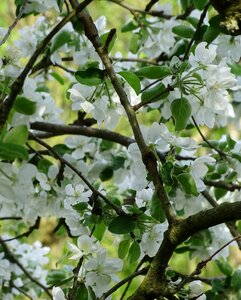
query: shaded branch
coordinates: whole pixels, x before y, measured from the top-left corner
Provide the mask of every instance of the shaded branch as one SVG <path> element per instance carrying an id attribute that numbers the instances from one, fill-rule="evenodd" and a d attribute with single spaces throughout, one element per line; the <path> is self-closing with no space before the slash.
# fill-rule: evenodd
<path id="1" fill-rule="evenodd" d="M 41 122 L 35 122 L 30 124 L 30 128 L 35 130 L 53 133 L 56 135 L 61 134 L 59 135 L 65 134 L 84 135 L 82 136 L 101 138 L 105 140 L 112 141 L 116 143 L 120 144 L 126 147 L 128 147 L 131 143 L 135 142 L 133 139 L 129 138 L 117 133 L 107 130 L 89 127 L 85 126 L 67 125 L 49 123 Z"/>

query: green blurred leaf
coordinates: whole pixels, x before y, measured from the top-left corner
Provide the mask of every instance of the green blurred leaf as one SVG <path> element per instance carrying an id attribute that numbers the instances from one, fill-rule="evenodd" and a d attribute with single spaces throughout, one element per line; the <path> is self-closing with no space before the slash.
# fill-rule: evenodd
<path id="1" fill-rule="evenodd" d="M 46 159 L 40 159 L 38 162 L 38 170 L 46 174 L 47 174 L 50 166 L 54 164 L 50 161 Z"/>
<path id="2" fill-rule="evenodd" d="M 125 215 L 123 216 L 119 216 L 114 219 L 114 221 L 113 219 L 109 225 L 108 230 L 113 233 L 118 234 L 123 234 L 131 232 L 135 229 L 136 223 L 136 221 L 133 216 Z"/>
<path id="3" fill-rule="evenodd" d="M 27 126 L 23 125 L 19 125 L 19 126 L 13 128 L 8 131 L 4 137 L 3 142 L 6 143 L 11 143 L 20 145 L 24 146 L 26 143 L 28 139 L 28 130 Z"/>
<path id="4" fill-rule="evenodd" d="M 169 95 L 169 91 L 166 91 L 166 89 L 167 89 L 163 83 L 159 83 L 154 86 L 150 88 L 149 88 L 143 92 L 141 96 L 141 100 L 142 102 L 149 101 L 157 101 L 163 99 L 164 99 Z"/>
<path id="5" fill-rule="evenodd" d="M 231 280 L 231 284 L 232 288 L 236 291 L 239 291 L 241 288 L 241 269 L 237 269 L 234 273 Z"/>
<path id="6" fill-rule="evenodd" d="M 135 262 L 139 259 L 141 251 L 140 252 L 140 247 L 138 243 L 135 241 L 134 241 L 131 246 L 129 252 L 128 259 L 130 264 L 134 263 Z"/>
<path id="7" fill-rule="evenodd" d="M 57 73 L 56 72 L 52 72 L 51 74 L 50 72 L 50 76 L 51 76 L 62 85 L 64 85 L 65 82 L 62 76 L 61 76 Z"/>
<path id="8" fill-rule="evenodd" d="M 226 195 L 228 191 L 224 189 L 220 188 L 214 188 L 214 195 L 217 201 L 218 200 L 222 198 L 222 197 Z"/>
<path id="9" fill-rule="evenodd" d="M 76 292 L 75 297 L 74 299 L 88 300 L 89 299 L 89 295 L 88 290 L 83 282 L 79 283 L 77 290 L 77 294 Z"/>
<path id="10" fill-rule="evenodd" d="M 188 173 L 182 173 L 177 176 L 177 178 L 180 183 L 182 188 L 187 194 L 191 194 L 195 196 L 199 195 L 198 194 L 196 185 L 194 180 L 190 174 Z"/>
<path id="11" fill-rule="evenodd" d="M 104 78 L 104 71 L 97 68 L 89 68 L 83 71 L 78 71 L 75 73 L 75 77 L 78 82 L 84 85 L 91 86 L 95 86 L 99 85 L 103 82 Z"/>
<path id="12" fill-rule="evenodd" d="M 177 25 L 172 28 L 173 33 L 174 33 L 179 36 L 185 38 L 192 38 L 195 31 L 192 28 L 185 25 Z"/>
<path id="13" fill-rule="evenodd" d="M 119 244 L 118 251 L 118 256 L 120 259 L 124 259 L 126 256 L 128 252 L 130 245 L 130 239 L 126 240 L 122 240 Z"/>
<path id="14" fill-rule="evenodd" d="M 126 24 L 125 23 L 121 29 L 121 32 L 125 32 L 132 31 L 137 28 L 138 28 L 138 23 L 134 20 L 130 20 L 132 21 L 128 21 Z"/>
<path id="15" fill-rule="evenodd" d="M 150 213 L 153 218 L 157 220 L 161 223 L 163 223 L 165 221 L 166 217 L 165 218 L 165 213 L 161 204 L 161 201 L 155 192 L 153 195 L 151 202 Z"/>
<path id="16" fill-rule="evenodd" d="M 175 130 L 179 131 L 185 129 L 189 118 L 191 114 L 191 106 L 189 102 L 186 98 L 182 97 L 184 98 L 175 99 L 171 104 L 171 109 L 172 115 L 175 121 Z"/>
<path id="17" fill-rule="evenodd" d="M 135 74 L 138 76 L 144 77 L 150 79 L 159 79 L 164 78 L 167 76 L 172 75 L 172 73 L 170 69 L 168 67 L 164 66 L 147 66 L 149 67 L 144 67 L 136 71 Z"/>
<path id="18" fill-rule="evenodd" d="M 193 0 L 193 1 L 195 8 L 197 8 L 199 10 L 203 10 L 205 6 L 206 5 L 208 0 Z"/>
<path id="19" fill-rule="evenodd" d="M 117 73 L 121 76 L 127 81 L 129 85 L 133 88 L 137 95 L 139 94 L 141 90 L 141 86 L 139 78 L 134 74 L 135 73 L 124 71 L 120 71 L 122 72 Z"/>
<path id="20" fill-rule="evenodd" d="M 134 54 L 136 54 L 138 51 L 140 47 L 141 37 L 142 36 L 138 33 L 133 33 L 131 38 L 130 43 L 129 49 L 131 53 L 132 52 Z"/>
<path id="21" fill-rule="evenodd" d="M 14 103 L 13 108 L 19 113 L 26 115 L 31 115 L 35 113 L 36 109 L 36 103 L 24 97 L 17 97 Z"/>
<path id="22" fill-rule="evenodd" d="M 50 48 L 51 55 L 53 53 L 71 40 L 71 36 L 69 32 L 65 30 L 62 31 L 55 36 L 55 38 L 54 38 Z"/>
<path id="23" fill-rule="evenodd" d="M 114 171 L 113 173 L 113 169 L 112 166 L 109 166 L 107 167 L 103 170 L 101 172 L 99 176 L 99 177 L 101 180 L 102 181 L 106 181 L 112 178 Z"/>
<path id="24" fill-rule="evenodd" d="M 66 279 L 66 272 L 63 270 L 58 269 L 54 270 L 51 270 L 49 271 L 47 276 L 46 279 L 48 285 L 51 286 L 55 286 L 62 281 Z"/>
<path id="25" fill-rule="evenodd" d="M 117 38 L 117 34 L 115 33 L 108 47 L 108 53 L 111 51 L 114 45 Z M 100 36 L 100 38 L 102 45 L 105 45 L 107 38 L 108 37 L 110 32 L 107 32 L 103 34 Z"/>
<path id="26" fill-rule="evenodd" d="M 213 42 L 219 35 L 220 33 L 220 29 L 217 28 L 212 26 L 208 26 L 208 27 L 205 32 L 203 36 L 203 41 L 207 42 L 209 44 Z"/>
<path id="27" fill-rule="evenodd" d="M 0 142 L 0 158 L 4 159 L 5 160 L 13 160 L 17 158 L 19 158 L 23 160 L 28 160 L 28 151 L 22 146 L 17 144 L 11 143 L 4 143 Z"/>

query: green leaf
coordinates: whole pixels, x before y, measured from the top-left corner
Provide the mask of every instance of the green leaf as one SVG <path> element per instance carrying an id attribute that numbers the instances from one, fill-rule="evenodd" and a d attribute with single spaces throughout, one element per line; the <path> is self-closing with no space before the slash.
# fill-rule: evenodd
<path id="1" fill-rule="evenodd" d="M 108 47 L 108 53 L 111 51 L 117 38 L 117 34 L 115 33 Z M 110 32 L 107 32 L 103 34 L 100 36 L 100 38 L 102 45 L 105 45 L 107 38 L 108 37 Z"/>
<path id="2" fill-rule="evenodd" d="M 150 88 L 149 88 L 143 92 L 141 96 L 141 100 L 142 102 L 151 101 L 157 101 L 163 99 L 164 99 L 169 95 L 169 91 L 167 91 L 167 89 L 163 83 L 159 83 L 154 86 Z"/>
<path id="3" fill-rule="evenodd" d="M 132 21 L 128 21 L 126 24 L 125 23 L 121 29 L 121 32 L 125 32 L 132 31 L 137 28 L 138 28 L 138 23 L 134 20 L 130 20 Z"/>
<path id="4" fill-rule="evenodd" d="M 179 174 L 177 177 L 178 180 L 181 185 L 182 189 L 188 194 L 191 194 L 195 196 L 198 196 L 197 188 L 194 180 L 190 174 L 186 173 L 181 173 L 183 174 Z"/>
<path id="5" fill-rule="evenodd" d="M 13 106 L 16 112 L 26 115 L 31 115 L 35 113 L 36 109 L 36 103 L 24 97 L 17 97 L 15 101 Z"/>
<path id="6" fill-rule="evenodd" d="M 164 78 L 167 76 L 172 75 L 172 73 L 171 71 L 168 67 L 164 66 L 147 66 L 149 67 L 144 67 L 135 72 L 136 75 L 139 76 L 144 77 L 150 79 L 159 79 Z"/>
<path id="7" fill-rule="evenodd" d="M 237 269 L 234 273 L 231 280 L 231 286 L 235 291 L 239 291 L 241 288 L 241 269 Z"/>
<path id="8" fill-rule="evenodd" d="M 130 239 L 126 240 L 122 240 L 119 244 L 118 251 L 118 256 L 120 259 L 124 259 L 126 256 L 128 252 L 130 245 Z"/>
<path id="9" fill-rule="evenodd" d="M 50 270 L 48 273 L 46 280 L 48 285 L 51 286 L 57 285 L 62 281 L 66 279 L 66 272 L 63 270 L 57 269 L 55 270 Z"/>
<path id="10" fill-rule="evenodd" d="M 195 28 L 197 28 L 199 21 L 199 19 L 194 17 L 189 17 L 191 16 L 187 17 L 187 21 Z"/>
<path id="11" fill-rule="evenodd" d="M 96 86 L 102 83 L 104 79 L 104 71 L 97 68 L 89 68 L 83 71 L 78 71 L 75 73 L 75 77 L 78 82 L 84 85 L 91 86 Z"/>
<path id="12" fill-rule="evenodd" d="M 138 51 L 140 47 L 141 39 L 141 35 L 138 33 L 134 33 L 131 38 L 130 43 L 129 49 L 131 53 L 132 52 L 134 54 L 136 54 Z"/>
<path id="13" fill-rule="evenodd" d="M 119 216 L 114 219 L 114 221 L 113 219 L 109 225 L 108 230 L 113 233 L 118 234 L 123 234 L 131 232 L 135 229 L 136 224 L 136 220 L 132 217 L 134 216 L 125 215 L 123 216 Z"/>
<path id="14" fill-rule="evenodd" d="M 19 126 L 13 128 L 9 131 L 8 131 L 4 137 L 3 142 L 6 143 L 11 143 L 21 145 L 25 145 L 28 139 L 28 130 L 27 126 L 23 125 L 19 125 Z"/>
<path id="15" fill-rule="evenodd" d="M 194 30 L 192 28 L 185 25 L 177 25 L 172 28 L 173 33 L 174 33 L 179 36 L 183 38 L 192 38 L 194 33 Z"/>
<path id="16" fill-rule="evenodd" d="M 140 256 L 140 252 L 141 253 L 139 244 L 135 241 L 134 241 L 131 246 L 129 252 L 129 263 L 131 264 L 137 261 Z"/>
<path id="17" fill-rule="evenodd" d="M 216 200 L 219 200 L 220 199 L 227 194 L 228 191 L 224 189 L 220 188 L 214 188 L 214 193 Z"/>
<path id="18" fill-rule="evenodd" d="M 61 76 L 57 73 L 56 72 L 52 72 L 51 74 L 50 72 L 50 76 L 51 76 L 62 85 L 64 85 L 65 82 L 62 76 Z"/>
<path id="19" fill-rule="evenodd" d="M 57 144 L 53 146 L 53 149 L 59 153 L 61 155 L 63 155 L 67 153 L 69 154 L 72 153 L 72 150 L 69 148 L 64 144 Z"/>
<path id="20" fill-rule="evenodd" d="M 17 144 L 11 143 L 4 143 L 0 142 L 0 158 L 4 159 L 5 160 L 13 160 L 17 158 L 19 158 L 23 160 L 28 160 L 28 151 L 22 146 Z"/>
<path id="21" fill-rule="evenodd" d="M 191 5 L 190 0 L 181 0 L 180 3 L 181 1 L 182 10 L 184 11 Z"/>
<path id="22" fill-rule="evenodd" d="M 203 41 L 207 42 L 209 44 L 213 42 L 218 36 L 220 33 L 220 29 L 217 28 L 212 26 L 209 26 L 205 32 L 203 36 Z"/>
<path id="23" fill-rule="evenodd" d="M 141 90 L 141 86 L 139 78 L 134 74 L 135 73 L 124 71 L 120 71 L 122 72 L 117 73 L 125 79 L 134 90 L 138 96 L 138 94 L 139 94 Z"/>
<path id="24" fill-rule="evenodd" d="M 50 161 L 46 159 L 40 159 L 38 162 L 38 169 L 39 171 L 44 173 L 47 174 L 50 166 L 54 164 Z"/>
<path id="25" fill-rule="evenodd" d="M 193 1 L 195 8 L 197 8 L 199 10 L 203 10 L 207 2 L 207 0 L 193 0 Z"/>
<path id="26" fill-rule="evenodd" d="M 101 180 L 102 181 L 106 181 L 112 178 L 113 174 L 113 168 L 110 166 L 106 167 L 100 174 L 99 177 Z"/>
<path id="27" fill-rule="evenodd" d="M 96 225 L 94 232 L 93 231 L 93 235 L 97 240 L 101 241 L 103 237 L 106 230 L 106 226 L 102 221 L 100 224 L 99 222 L 97 227 Z"/>
<path id="28" fill-rule="evenodd" d="M 51 54 L 53 53 L 60 48 L 65 44 L 69 42 L 71 38 L 71 36 L 69 32 L 65 30 L 62 31 L 58 34 L 56 36 L 53 41 L 51 46 L 50 49 Z"/>
<path id="29" fill-rule="evenodd" d="M 151 202 L 151 204 L 150 213 L 153 218 L 157 220 L 161 223 L 162 223 L 166 220 L 165 215 L 163 208 L 161 204 L 161 201 L 155 192 L 153 195 Z"/>
<path id="30" fill-rule="evenodd" d="M 64 0 L 57 0 L 57 2 L 60 12 L 62 12 L 63 4 L 64 4 Z"/>
<path id="31" fill-rule="evenodd" d="M 88 300 L 89 299 L 88 290 L 83 282 L 82 282 L 80 283 L 79 283 L 76 294 L 75 295 L 74 299 Z"/>
<path id="32" fill-rule="evenodd" d="M 241 65 L 237 63 L 232 63 L 234 64 L 228 65 L 231 67 L 231 71 L 234 75 L 239 76 L 241 75 Z"/>
<path id="33" fill-rule="evenodd" d="M 186 98 L 181 98 L 174 100 L 171 104 L 171 109 L 172 115 L 175 121 L 175 130 L 179 131 L 185 129 L 189 118 L 191 114 L 191 106 L 189 102 Z"/>

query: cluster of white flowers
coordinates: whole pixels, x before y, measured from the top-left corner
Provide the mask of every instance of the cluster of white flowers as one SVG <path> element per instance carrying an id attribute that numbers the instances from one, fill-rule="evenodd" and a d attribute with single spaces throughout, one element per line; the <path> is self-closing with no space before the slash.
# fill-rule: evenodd
<path id="1" fill-rule="evenodd" d="M 21 269 L 17 264 L 6 259 L 4 253 L 0 253 L 0 278 L 1 286 L 7 290 L 9 287 L 11 292 L 7 293 L 3 292 L 3 289 L 1 292 L 2 299 L 7 299 L 11 300 L 21 294 L 19 290 L 24 289 L 31 297 L 36 298 L 37 294 L 34 289 L 33 283 L 29 279 L 28 273 L 42 285 L 46 285 L 46 277 L 48 273 L 45 268 L 49 261 L 47 255 L 51 249 L 47 247 L 43 247 L 41 243 L 37 241 L 32 245 L 24 243 L 21 243 L 16 240 L 12 240 L 7 243 L 8 247 L 11 252 L 18 260 L 22 267 Z M 10 238 L 9 236 L 5 235 L 1 238 L 6 239 Z"/>

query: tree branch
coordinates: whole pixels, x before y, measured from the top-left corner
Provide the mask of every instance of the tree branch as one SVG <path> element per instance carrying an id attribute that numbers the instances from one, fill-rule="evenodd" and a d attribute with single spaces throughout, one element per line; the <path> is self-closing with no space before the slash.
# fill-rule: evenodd
<path id="1" fill-rule="evenodd" d="M 56 151 L 50 146 L 46 143 L 34 135 L 35 134 L 30 133 L 29 136 L 38 143 L 47 149 L 48 149 L 49 153 L 59 160 L 61 163 L 67 166 L 78 175 L 81 179 L 90 189 L 95 195 L 97 195 L 103 199 L 106 204 L 113 208 L 118 215 L 126 215 L 126 213 L 120 207 L 116 205 L 106 197 L 100 192 L 94 188 L 90 182 L 83 176 L 81 172 L 76 169 L 73 165 L 66 160 Z"/>
<path id="2" fill-rule="evenodd" d="M 89 15 L 85 12 L 81 11 L 77 16 L 79 20 L 83 25 L 86 37 L 89 39 L 101 59 L 103 64 L 115 90 L 119 97 L 121 103 L 125 110 L 135 138 L 141 153 L 143 161 L 147 169 L 151 176 L 158 196 L 164 209 L 166 214 L 167 219 L 171 224 L 176 217 L 175 209 L 172 206 L 164 189 L 163 183 L 161 178 L 158 172 L 158 168 L 156 158 L 154 154 L 145 143 L 144 139 L 137 120 L 135 112 L 129 102 L 127 95 L 124 90 L 120 81 L 115 72 L 112 64 L 107 52 L 103 49 L 97 29 L 93 21 Z M 78 5 L 78 0 L 70 0 L 73 9 L 75 7 Z"/>
<path id="3" fill-rule="evenodd" d="M 126 147 L 128 147 L 131 143 L 135 142 L 133 139 L 129 138 L 117 133 L 107 130 L 106 130 L 95 128 L 85 126 L 69 125 L 55 124 L 51 123 L 39 122 L 35 122 L 30 124 L 30 128 L 34 130 L 42 131 L 46 132 L 53 133 L 56 135 L 68 134 L 81 135 L 89 137 L 93 137 L 100 138 L 120 144 Z"/>
<path id="4" fill-rule="evenodd" d="M 0 236 L 0 243 L 2 247 L 5 254 L 5 257 L 12 263 L 16 264 L 30 280 L 31 281 L 37 285 L 42 289 L 43 289 L 50 299 L 52 299 L 52 295 L 51 294 L 46 287 L 32 276 L 18 260 L 10 250 L 9 248 L 2 239 Z"/>
<path id="5" fill-rule="evenodd" d="M 5 123 L 8 117 L 8 115 L 11 109 L 18 94 L 20 93 L 23 86 L 25 80 L 28 74 L 36 61 L 38 57 L 45 48 L 47 45 L 56 34 L 58 32 L 80 11 L 86 7 L 93 0 L 86 0 L 82 2 L 82 3 L 75 7 L 75 9 L 67 16 L 60 21 L 43 40 L 39 45 L 29 60 L 25 67 L 21 73 L 13 83 L 11 87 L 10 88 L 10 94 L 0 106 L 0 130 L 1 130 Z"/>

